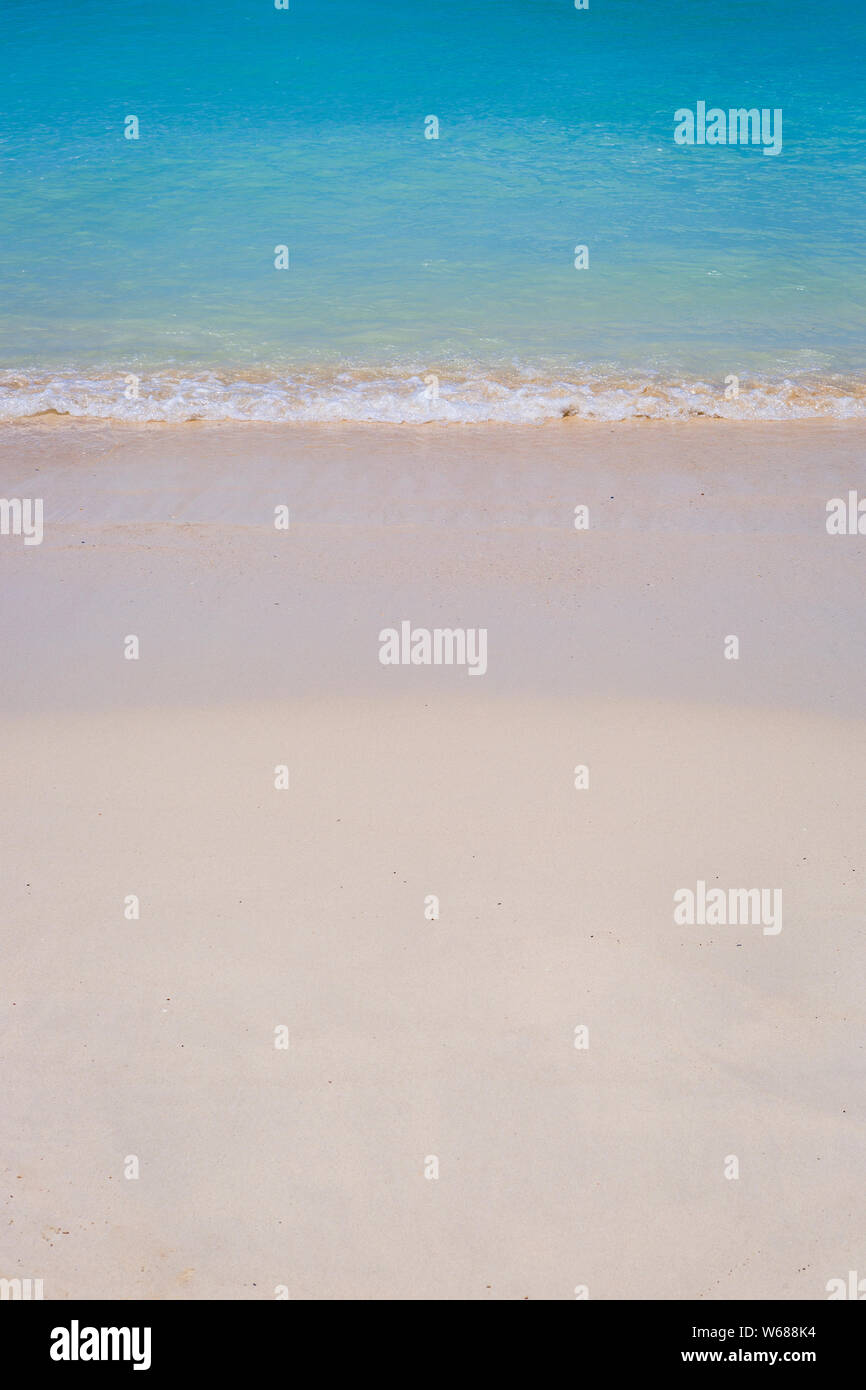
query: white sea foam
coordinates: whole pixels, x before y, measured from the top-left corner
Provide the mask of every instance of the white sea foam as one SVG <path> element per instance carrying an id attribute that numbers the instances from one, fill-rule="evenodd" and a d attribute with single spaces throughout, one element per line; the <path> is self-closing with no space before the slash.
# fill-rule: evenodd
<path id="1" fill-rule="evenodd" d="M 237 421 L 303 423 L 319 422 L 446 423 L 531 423 L 568 418 L 611 422 L 637 419 L 684 420 L 701 416 L 733 420 L 853 419 L 866 417 L 866 382 L 834 377 L 795 377 L 776 382 L 741 379 L 738 396 L 726 399 L 724 383 L 577 373 L 561 378 L 535 373 L 437 372 L 435 388 L 430 378 L 436 367 L 405 375 L 361 371 L 249 374 L 168 370 L 136 372 L 137 386 L 130 386 L 131 371 L 0 372 L 0 421 L 20 420 L 50 412 L 69 417 L 138 422 Z"/>

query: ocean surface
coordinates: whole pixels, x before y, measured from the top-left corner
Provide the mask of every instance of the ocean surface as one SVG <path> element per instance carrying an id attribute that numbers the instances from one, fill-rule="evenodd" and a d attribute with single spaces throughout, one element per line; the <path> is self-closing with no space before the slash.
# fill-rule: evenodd
<path id="1" fill-rule="evenodd" d="M 604 419 L 714 415 L 753 419 L 866 416 L 866 94 L 866 6 L 854 0 L 590 0 L 586 11 L 560 0 L 293 0 L 285 11 L 264 0 L 2 0 L 3 62 L 0 134 L 0 420 L 46 412 L 132 419 L 391 420 L 539 420 L 567 414 Z M 677 145 L 674 111 L 706 106 L 782 109 L 783 146 L 777 157 L 754 145 Z M 289 269 L 275 269 L 276 247 L 287 246 Z M 588 267 L 575 269 L 575 247 L 588 247 Z M 124 138 L 130 115 L 137 117 L 139 139 Z M 435 115 L 439 139 L 425 138 Z"/>

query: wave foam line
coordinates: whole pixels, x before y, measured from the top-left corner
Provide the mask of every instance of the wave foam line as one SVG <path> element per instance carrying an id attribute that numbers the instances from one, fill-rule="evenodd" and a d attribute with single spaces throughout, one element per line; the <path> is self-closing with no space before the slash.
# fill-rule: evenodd
<path id="1" fill-rule="evenodd" d="M 184 373 L 175 371 L 78 373 L 72 370 L 46 374 L 0 371 L 0 421 L 18 421 L 49 413 L 82 419 L 146 422 L 233 421 L 303 423 L 327 422 L 432 423 L 534 423 L 565 418 L 612 422 L 643 419 L 683 421 L 700 416 L 734 420 L 852 419 L 866 417 L 866 382 L 837 379 L 744 381 L 735 397 L 726 398 L 724 386 L 701 381 L 665 383 L 649 377 L 641 379 L 589 375 L 571 380 L 524 374 L 494 376 L 483 373 L 451 375 L 426 372 L 405 376 L 364 372 L 270 374 L 259 379 L 215 372 Z"/>

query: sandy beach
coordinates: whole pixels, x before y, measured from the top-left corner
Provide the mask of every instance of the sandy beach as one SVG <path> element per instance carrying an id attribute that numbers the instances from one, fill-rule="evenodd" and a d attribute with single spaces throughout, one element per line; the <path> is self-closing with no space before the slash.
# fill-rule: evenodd
<path id="1" fill-rule="evenodd" d="M 825 1299 L 827 1281 L 862 1267 L 864 883 L 862 819 L 866 756 L 862 603 L 866 537 L 827 535 L 826 502 L 862 485 L 862 423 L 552 423 L 537 427 L 127 426 L 46 419 L 0 430 L 0 495 L 44 500 L 43 543 L 1 535 L 4 957 L 0 1012 L 7 1084 L 0 1152 L 3 1203 L 0 1277 L 43 1278 L 47 1298 L 378 1299 L 719 1299 Z M 471 679 L 465 666 L 382 666 L 379 633 L 401 625 L 487 630 L 487 673 Z M 674 892 L 697 885 L 781 890 L 783 926 L 674 922 Z"/>

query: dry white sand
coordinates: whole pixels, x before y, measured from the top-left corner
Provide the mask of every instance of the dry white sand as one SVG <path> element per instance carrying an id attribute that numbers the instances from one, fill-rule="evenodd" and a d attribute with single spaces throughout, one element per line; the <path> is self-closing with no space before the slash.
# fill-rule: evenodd
<path id="1" fill-rule="evenodd" d="M 284 1284 L 293 1298 L 570 1299 L 585 1284 L 591 1298 L 826 1298 L 826 1281 L 863 1267 L 864 781 L 862 602 L 866 539 L 826 536 L 824 502 L 859 483 L 864 434 L 851 426 L 750 426 L 402 430 L 148 429 L 37 425 L 0 432 L 0 495 L 45 498 L 44 544 L 0 536 L 4 645 L 1 826 L 5 909 L 0 1020 L 7 1098 L 0 1133 L 0 1277 L 44 1278 L 46 1297 L 269 1298 Z M 489 672 L 379 665 L 378 630 L 400 623 L 488 628 Z M 784 927 L 675 925 L 673 892 L 696 883 L 783 890 Z M 590 506 L 591 530 L 576 533 L 570 520 L 577 503 Z M 291 531 L 273 530 L 273 506 L 291 506 Z M 125 635 L 141 640 L 138 662 L 122 659 Z M 741 637 L 740 661 L 723 658 L 728 633 Z M 590 789 L 574 789 L 574 765 L 589 765 Z M 275 765 L 289 765 L 290 789 L 274 790 Z M 140 920 L 124 919 L 126 895 L 140 897 Z M 428 894 L 440 898 L 439 921 L 424 919 Z"/>

